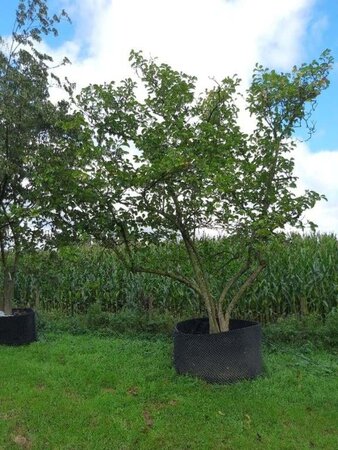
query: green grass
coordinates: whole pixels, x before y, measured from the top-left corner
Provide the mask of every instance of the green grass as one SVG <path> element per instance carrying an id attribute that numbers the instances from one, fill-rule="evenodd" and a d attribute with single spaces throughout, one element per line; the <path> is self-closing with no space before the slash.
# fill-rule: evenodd
<path id="1" fill-rule="evenodd" d="M 0 449 L 28 448 L 46 450 L 54 449 L 91 450 L 150 449 L 198 450 L 239 449 L 296 449 L 338 449 L 338 437 L 335 432 L 338 421 L 337 386 L 337 365 L 332 351 L 317 348 L 309 343 L 299 346 L 285 344 L 267 345 L 265 349 L 266 374 L 253 382 L 243 382 L 232 385 L 210 385 L 191 377 L 177 376 L 172 367 L 172 344 L 170 338 L 153 336 L 151 340 L 139 337 L 97 337 L 90 335 L 77 336 L 46 333 L 39 342 L 23 347 L 0 347 L 1 374 L 0 405 Z"/>

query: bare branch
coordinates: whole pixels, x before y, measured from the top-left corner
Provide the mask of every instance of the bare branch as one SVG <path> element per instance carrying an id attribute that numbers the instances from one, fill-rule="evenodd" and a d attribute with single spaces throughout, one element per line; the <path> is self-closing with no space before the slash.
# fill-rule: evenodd
<path id="1" fill-rule="evenodd" d="M 266 266 L 265 262 L 261 261 L 259 265 L 257 267 L 246 280 L 233 298 L 229 304 L 226 309 L 225 318 L 229 318 L 231 313 L 238 302 L 242 297 L 247 289 L 251 286 L 260 273 L 265 267 Z"/>
<path id="2" fill-rule="evenodd" d="M 218 304 L 222 305 L 223 304 L 230 290 L 236 282 L 240 279 L 242 275 L 249 270 L 250 266 L 250 260 L 248 257 L 248 259 L 242 266 L 238 271 L 226 284 L 220 296 Z"/>
<path id="3" fill-rule="evenodd" d="M 189 279 L 177 273 L 168 271 L 169 272 L 155 269 L 144 268 L 138 267 L 133 267 L 132 270 L 135 273 L 147 273 L 161 276 L 173 279 L 174 280 L 184 284 L 195 292 L 199 295 L 201 295 L 201 292 L 198 286 L 195 281 Z"/>

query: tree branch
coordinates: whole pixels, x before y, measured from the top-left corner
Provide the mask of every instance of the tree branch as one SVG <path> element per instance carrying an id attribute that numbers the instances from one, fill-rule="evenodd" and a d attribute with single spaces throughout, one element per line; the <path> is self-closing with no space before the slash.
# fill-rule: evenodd
<path id="1" fill-rule="evenodd" d="M 218 304 L 222 305 L 223 304 L 228 294 L 228 293 L 232 287 L 240 278 L 250 267 L 250 259 L 248 258 L 247 260 L 233 277 L 228 281 L 223 290 L 220 296 Z"/>
<path id="2" fill-rule="evenodd" d="M 199 295 L 201 295 L 201 292 L 197 284 L 193 281 L 181 275 L 174 272 L 158 270 L 157 269 L 153 269 L 137 267 L 132 267 L 132 271 L 136 273 L 147 273 L 162 276 L 168 278 L 170 278 L 183 284 L 184 284 L 195 292 Z"/>
<path id="3" fill-rule="evenodd" d="M 236 295 L 234 296 L 229 304 L 226 309 L 225 318 L 227 324 L 230 318 L 230 315 L 236 305 L 245 292 L 253 283 L 263 269 L 265 268 L 266 264 L 265 262 L 261 261 L 259 265 L 257 267 L 246 280 L 238 291 Z"/>

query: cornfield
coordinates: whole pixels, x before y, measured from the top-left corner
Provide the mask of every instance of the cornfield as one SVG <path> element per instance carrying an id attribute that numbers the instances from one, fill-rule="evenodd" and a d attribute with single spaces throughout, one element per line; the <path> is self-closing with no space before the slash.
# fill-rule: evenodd
<path id="1" fill-rule="evenodd" d="M 30 305 L 45 311 L 55 310 L 69 314 L 86 312 L 92 305 L 99 303 L 103 311 L 118 312 L 124 309 L 133 310 L 168 312 L 176 316 L 205 315 L 204 308 L 199 299 L 186 287 L 169 279 L 147 274 L 130 274 L 116 259 L 113 253 L 96 246 L 74 246 L 63 248 L 56 252 L 39 252 L 29 255 L 22 259 L 17 278 L 15 297 L 18 304 Z M 239 304 L 235 313 L 236 317 L 257 319 L 263 322 L 269 322 L 291 314 L 305 315 L 315 313 L 324 316 L 337 307 L 338 293 L 338 243 L 335 235 L 316 235 L 303 237 L 295 235 L 285 244 L 276 240 L 270 247 L 267 255 L 268 265 L 256 283 Z M 141 257 L 150 264 L 180 265 L 183 272 L 188 273 L 189 269 L 180 245 L 164 244 L 158 247 L 148 247 L 141 252 Z M 224 239 L 206 239 L 201 244 L 205 248 L 204 257 L 209 259 L 207 264 L 213 265 L 212 252 L 223 251 L 224 246 L 230 244 Z M 215 286 L 227 276 L 221 265 L 213 281 Z"/>

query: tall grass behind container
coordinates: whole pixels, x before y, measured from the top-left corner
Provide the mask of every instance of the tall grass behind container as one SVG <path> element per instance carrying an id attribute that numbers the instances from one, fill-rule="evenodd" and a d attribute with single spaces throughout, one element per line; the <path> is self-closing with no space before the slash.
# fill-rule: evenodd
<path id="1" fill-rule="evenodd" d="M 268 265 L 261 277 L 251 290 L 246 297 L 244 307 L 242 302 L 239 306 L 237 311 L 240 316 L 247 314 L 262 321 L 272 321 L 291 314 L 304 315 L 313 313 L 324 316 L 337 306 L 338 300 L 338 253 L 337 238 L 333 235 L 318 235 L 301 237 L 295 234 L 290 237 L 288 243 L 284 244 L 278 241 L 274 242 L 269 251 L 268 260 Z"/>
<path id="2" fill-rule="evenodd" d="M 16 294 L 18 301 L 34 305 L 38 302 L 38 306 L 46 310 L 57 310 L 67 313 L 85 312 L 89 306 L 98 301 L 108 310 L 113 311 L 119 310 L 125 301 L 125 293 L 123 289 L 124 284 L 123 279 L 127 275 L 121 267 L 115 263 L 114 255 L 100 247 L 76 246 L 62 248 L 57 252 L 39 252 L 23 260 L 18 275 L 18 280 Z"/>
<path id="3" fill-rule="evenodd" d="M 168 312 L 176 316 L 199 316 L 205 314 L 204 306 L 188 288 L 169 279 L 147 274 L 130 274 L 120 263 L 110 251 L 94 246 L 73 246 L 61 249 L 57 252 L 38 252 L 23 259 L 19 270 L 17 287 L 15 297 L 20 304 L 36 306 L 45 310 L 56 310 L 66 313 L 86 312 L 91 305 L 99 302 L 103 311 L 117 312 L 123 309 L 149 311 Z M 256 283 L 239 304 L 235 313 L 240 318 L 255 318 L 263 322 L 272 321 L 290 314 L 301 314 L 316 313 L 324 316 L 337 306 L 338 294 L 338 255 L 337 238 L 332 235 L 318 235 L 302 237 L 293 234 L 285 245 L 276 240 L 270 247 L 267 256 L 269 264 Z M 189 268 L 182 247 L 178 244 L 163 243 L 159 246 L 149 246 L 141 251 L 139 261 L 152 267 L 180 267 L 185 274 L 189 276 Z M 220 281 L 229 275 L 225 264 L 238 249 L 234 249 L 226 239 L 203 239 L 200 244 L 203 257 L 207 259 L 211 269 L 216 275 L 212 280 L 215 291 Z M 222 256 L 219 266 L 215 266 L 215 254 Z M 230 269 L 235 269 L 236 259 L 230 262 Z"/>

